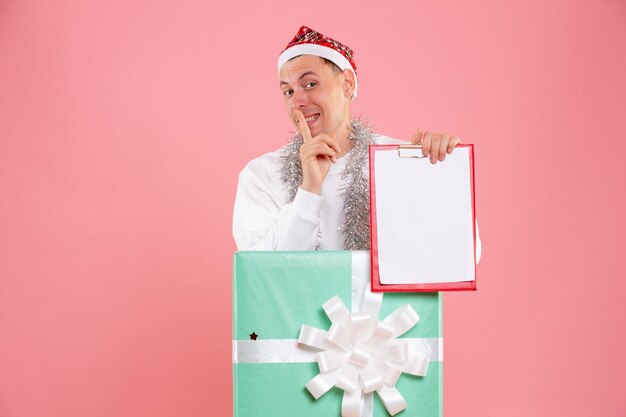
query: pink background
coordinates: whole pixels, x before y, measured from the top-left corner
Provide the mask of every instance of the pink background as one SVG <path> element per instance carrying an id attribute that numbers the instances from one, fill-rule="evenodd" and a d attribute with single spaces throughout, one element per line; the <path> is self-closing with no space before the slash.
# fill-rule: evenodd
<path id="1" fill-rule="evenodd" d="M 408 139 L 417 127 L 454 133 L 476 146 L 477 209 L 483 243 L 478 292 L 445 294 L 445 416 L 625 416 L 626 269 L 624 262 L 626 158 L 626 2 L 619 0 L 502 2 L 498 1 L 314 2 L 233 2 L 170 1 L 4 1 L 0 3 L 0 417 L 76 416 L 226 416 L 231 414 L 230 341 L 231 258 L 235 249 L 230 230 L 237 175 L 249 159 L 284 145 L 291 129 L 283 110 L 276 79 L 275 58 L 303 23 L 345 42 L 355 50 L 361 85 L 354 109 L 387 135 Z"/>

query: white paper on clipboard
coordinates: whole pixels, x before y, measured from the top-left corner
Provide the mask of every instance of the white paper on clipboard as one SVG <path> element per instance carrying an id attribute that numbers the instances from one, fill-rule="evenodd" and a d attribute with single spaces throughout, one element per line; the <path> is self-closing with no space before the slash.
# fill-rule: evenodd
<path id="1" fill-rule="evenodd" d="M 374 151 L 375 177 L 375 197 L 377 250 L 380 284 L 399 284 L 448 283 L 475 280 L 475 253 L 474 220 L 472 193 L 471 155 L 469 147 L 456 147 L 453 153 L 447 155 L 445 161 L 432 165 L 428 158 L 419 159 L 406 156 L 422 156 L 421 149 L 387 149 Z"/>

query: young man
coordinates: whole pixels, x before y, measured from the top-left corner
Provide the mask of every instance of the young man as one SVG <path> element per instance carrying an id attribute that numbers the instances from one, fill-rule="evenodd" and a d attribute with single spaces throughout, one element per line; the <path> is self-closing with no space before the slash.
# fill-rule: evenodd
<path id="1" fill-rule="evenodd" d="M 345 45 L 303 26 L 281 54 L 278 61 L 279 85 L 284 98 L 286 113 L 298 131 L 290 143 L 280 150 L 264 155 L 250 162 L 240 174 L 233 219 L 233 234 L 239 250 L 368 250 L 370 241 L 369 228 L 368 144 L 407 143 L 371 132 L 361 121 L 352 118 L 350 111 L 351 102 L 357 95 L 358 80 L 352 51 Z M 423 144 L 422 152 L 433 164 L 443 160 L 461 142 L 458 136 L 418 132 L 412 139 L 413 144 Z"/>

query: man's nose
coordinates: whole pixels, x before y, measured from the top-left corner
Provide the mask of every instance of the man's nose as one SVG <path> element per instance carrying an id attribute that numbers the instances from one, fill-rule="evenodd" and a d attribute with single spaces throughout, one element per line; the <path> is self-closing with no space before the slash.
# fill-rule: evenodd
<path id="1" fill-rule="evenodd" d="M 307 95 L 305 91 L 301 89 L 295 89 L 293 95 L 292 100 L 294 107 L 298 108 L 299 107 L 305 107 L 308 103 L 308 99 Z"/>

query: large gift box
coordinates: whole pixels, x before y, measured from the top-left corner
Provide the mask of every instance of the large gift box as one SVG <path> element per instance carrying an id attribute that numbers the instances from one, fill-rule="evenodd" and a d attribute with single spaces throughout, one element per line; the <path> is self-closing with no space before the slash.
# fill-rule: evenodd
<path id="1" fill-rule="evenodd" d="M 372 293 L 370 289 L 369 252 L 321 251 L 317 252 L 238 252 L 234 259 L 233 298 L 233 355 L 234 417 L 305 417 L 309 416 L 380 417 L 398 414 L 402 416 L 431 417 L 442 415 L 442 358 L 441 301 L 439 293 Z"/>

